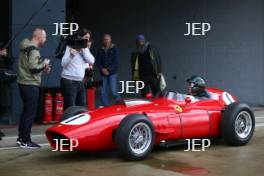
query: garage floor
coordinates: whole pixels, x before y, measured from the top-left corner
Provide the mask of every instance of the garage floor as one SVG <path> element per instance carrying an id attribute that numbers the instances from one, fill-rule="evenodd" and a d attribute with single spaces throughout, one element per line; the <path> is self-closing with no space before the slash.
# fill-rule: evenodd
<path id="1" fill-rule="evenodd" d="M 222 175 L 226 176 L 243 175 L 247 176 L 252 175 L 256 176 L 263 175 L 264 151 L 264 110 L 255 110 L 256 120 L 256 129 L 252 140 L 248 145 L 241 147 L 233 147 L 227 146 L 221 142 L 215 142 L 210 148 L 205 151 L 195 152 L 186 152 L 182 150 L 188 149 L 186 145 L 182 146 L 173 147 L 169 149 L 161 148 L 156 148 L 150 156 L 146 160 L 137 162 L 128 162 L 124 161 L 117 156 L 115 152 L 101 153 L 93 154 L 74 152 L 52 152 L 43 134 L 45 130 L 48 126 L 35 126 L 33 130 L 33 141 L 39 142 L 43 148 L 36 150 L 26 150 L 17 148 L 14 144 L 16 139 L 16 128 L 6 129 L 2 130 L 8 135 L 0 143 L 0 176 L 29 176 L 33 175 L 42 176 L 115 176 L 126 176 L 147 175 L 151 176 L 188 175 Z"/>

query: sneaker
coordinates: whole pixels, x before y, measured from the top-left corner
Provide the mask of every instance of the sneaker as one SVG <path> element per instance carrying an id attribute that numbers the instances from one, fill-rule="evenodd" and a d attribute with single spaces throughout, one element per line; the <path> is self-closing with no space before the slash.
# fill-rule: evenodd
<path id="1" fill-rule="evenodd" d="M 0 137 L 4 137 L 5 135 L 0 129 Z"/>
<path id="2" fill-rule="evenodd" d="M 0 129 L 0 140 L 2 140 L 2 137 L 6 136 L 5 135 Z"/>
<path id="3" fill-rule="evenodd" d="M 16 141 L 16 144 L 20 146 L 22 142 L 22 139 L 18 137 Z"/>
<path id="4" fill-rule="evenodd" d="M 20 148 L 27 149 L 37 149 L 41 147 L 41 146 L 31 141 L 27 142 L 23 142 L 20 144 Z"/>

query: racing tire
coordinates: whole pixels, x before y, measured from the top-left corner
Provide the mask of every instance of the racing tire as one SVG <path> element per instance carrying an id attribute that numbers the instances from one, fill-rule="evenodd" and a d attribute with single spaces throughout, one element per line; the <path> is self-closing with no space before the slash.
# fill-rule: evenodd
<path id="1" fill-rule="evenodd" d="M 65 120 L 71 117 L 79 114 L 85 112 L 89 111 L 88 110 L 86 107 L 80 106 L 71 106 L 67 108 L 63 113 L 61 117 L 61 121 Z"/>
<path id="2" fill-rule="evenodd" d="M 152 123 L 148 118 L 148 117 L 142 114 L 132 114 L 127 116 L 121 121 L 121 122 L 115 134 L 115 142 L 117 146 L 117 150 L 120 156 L 127 160 L 135 161 L 136 160 L 141 160 L 148 156 L 148 154 L 152 151 L 154 144 L 155 139 L 155 135 L 154 128 Z"/>
<path id="3" fill-rule="evenodd" d="M 251 110 L 248 105 L 239 103 L 233 103 L 229 105 L 228 105 L 226 109 L 224 111 L 222 115 L 221 124 L 221 131 L 222 137 L 224 140 L 228 145 L 237 146 L 241 146 L 247 144 L 250 140 L 252 138 L 255 127 L 255 118 L 254 114 Z"/>

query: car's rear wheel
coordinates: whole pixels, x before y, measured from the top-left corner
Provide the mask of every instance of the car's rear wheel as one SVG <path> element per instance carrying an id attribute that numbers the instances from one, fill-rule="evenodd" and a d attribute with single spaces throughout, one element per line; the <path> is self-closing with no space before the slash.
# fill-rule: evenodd
<path id="1" fill-rule="evenodd" d="M 89 110 L 85 107 L 81 106 L 72 106 L 68 108 L 63 112 L 61 119 L 62 121 L 67 119 L 73 116 L 80 114 L 84 112 L 86 112 Z"/>
<path id="2" fill-rule="evenodd" d="M 255 118 L 253 113 L 249 107 L 249 106 L 245 104 L 235 103 L 231 103 L 226 109 L 223 113 L 221 122 L 221 126 L 222 136 L 225 142 L 230 145 L 238 146 L 247 144 L 250 140 L 252 138 L 255 127 Z"/>
<path id="3" fill-rule="evenodd" d="M 117 149 L 120 155 L 124 158 L 128 160 L 140 160 L 145 158 L 152 150 L 154 145 L 155 135 L 153 126 L 150 120 L 145 115 L 139 114 L 133 114 L 125 117 L 121 122 L 116 132 L 115 137 L 115 141 L 117 145 Z"/>

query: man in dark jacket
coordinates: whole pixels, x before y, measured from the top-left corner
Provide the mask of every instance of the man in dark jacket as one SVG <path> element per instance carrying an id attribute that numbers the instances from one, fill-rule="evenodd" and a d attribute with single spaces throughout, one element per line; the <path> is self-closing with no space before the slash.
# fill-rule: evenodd
<path id="1" fill-rule="evenodd" d="M 144 35 L 138 35 L 136 39 L 136 45 L 137 45 L 136 49 L 132 52 L 131 59 L 132 78 L 135 82 L 139 80 L 143 81 L 145 85 L 141 92 L 141 97 L 145 97 L 147 93 L 149 93 L 151 88 L 151 90 L 153 95 L 156 96 L 161 91 L 160 88 L 161 66 L 161 59 L 159 54 L 157 50 L 151 46 L 150 46 L 148 42 L 145 41 L 145 39 Z"/>
<path id="2" fill-rule="evenodd" d="M 9 110 L 11 106 L 11 99 L 10 84 L 1 79 L 0 82 L 0 116 L 2 116 L 6 114 Z M 7 49 L 0 49 L 0 74 L 2 75 L 6 69 L 10 69 L 10 68 L 14 61 L 12 57 L 7 56 Z M 0 141 L 4 135 L 4 134 L 0 129 Z M 1 75 L 0 78 L 2 78 Z"/>
<path id="3" fill-rule="evenodd" d="M 109 87 L 111 88 L 111 92 L 116 101 L 121 98 L 117 91 L 117 76 L 118 66 L 119 56 L 119 52 L 115 44 L 112 43 L 112 40 L 111 35 L 107 34 L 106 33 L 103 37 L 103 44 L 102 48 L 99 48 L 97 53 L 96 62 L 99 70 L 102 77 L 101 99 L 101 100 L 104 106 L 106 106 L 110 105 L 108 94 Z"/>
<path id="4" fill-rule="evenodd" d="M 0 80 L 0 98 L 1 96 L 0 103 L 0 115 L 3 114 L 5 114 L 7 112 L 11 105 L 11 98 L 10 85 L 9 83 L 4 81 L 4 79 L 2 80 Z M 1 49 L 0 52 L 0 74 L 2 74 L 2 70 L 4 73 L 4 70 L 9 69 L 11 69 L 12 63 L 13 65 L 14 59 L 11 57 L 7 56 L 7 50 L 5 49 Z"/>

